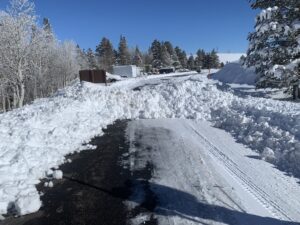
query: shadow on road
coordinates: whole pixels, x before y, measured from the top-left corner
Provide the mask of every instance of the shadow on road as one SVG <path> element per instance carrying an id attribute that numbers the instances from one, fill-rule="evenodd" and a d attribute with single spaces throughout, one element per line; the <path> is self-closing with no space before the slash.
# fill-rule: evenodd
<path id="1" fill-rule="evenodd" d="M 237 224 L 236 218 L 239 221 L 244 221 L 244 224 L 274 225 L 299 225 L 300 223 L 296 222 L 284 221 L 273 218 L 259 216 L 233 210 L 223 207 L 215 205 L 211 205 L 198 201 L 196 197 L 188 193 L 165 186 L 148 182 L 143 180 L 133 181 L 127 180 L 124 186 L 108 189 L 88 184 L 83 183 L 80 181 L 74 180 L 72 181 L 78 182 L 103 192 L 115 198 L 121 199 L 124 201 L 134 201 L 139 205 L 147 209 L 147 211 L 154 212 L 154 214 L 164 216 L 177 216 L 198 223 L 203 223 L 198 219 L 206 219 L 218 222 L 222 222 L 231 225 Z M 141 200 L 129 199 L 128 190 L 133 186 L 131 185 L 149 186 L 154 193 L 154 200 L 146 199 Z M 145 204 L 145 201 L 156 202 L 156 206 Z M 185 203 L 181 205 L 178 200 Z"/>
<path id="2" fill-rule="evenodd" d="M 147 205 L 143 204 L 146 201 L 140 199 L 136 201 L 134 199 L 130 199 L 130 201 L 135 201 L 136 204 L 142 205 L 149 211 L 153 211 L 155 215 L 168 216 L 177 216 L 197 223 L 204 224 L 200 219 L 205 219 L 217 222 L 222 222 L 230 225 L 239 224 L 268 225 L 299 225 L 299 222 L 284 221 L 273 218 L 259 216 L 233 210 L 227 208 L 198 201 L 196 197 L 188 193 L 165 186 L 140 180 L 138 181 L 127 181 L 125 186 L 116 188 L 109 190 L 99 187 L 93 187 L 106 193 L 116 198 L 120 198 L 127 201 L 129 196 L 125 192 L 134 182 L 135 184 L 140 183 L 141 186 L 150 185 L 151 189 L 155 194 L 154 194 L 156 205 L 154 209 L 152 205 L 147 208 Z M 237 223 L 236 218 L 239 222 Z"/>

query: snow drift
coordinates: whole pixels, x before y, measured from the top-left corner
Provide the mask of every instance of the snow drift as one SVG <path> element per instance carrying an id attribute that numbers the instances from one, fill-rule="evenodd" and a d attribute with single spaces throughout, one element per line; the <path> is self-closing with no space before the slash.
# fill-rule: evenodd
<path id="1" fill-rule="evenodd" d="M 146 86 L 139 91 L 134 91 L 133 87 L 147 82 L 145 78 L 124 80 L 107 87 L 85 83 L 81 85 L 79 82 L 61 91 L 55 97 L 37 100 L 32 104 L 17 110 L 0 115 L 0 214 L 6 214 L 9 207 L 13 207 L 21 215 L 37 211 L 40 206 L 39 194 L 35 186 L 43 178 L 47 177 L 50 170 L 65 162 L 65 155 L 88 148 L 85 144 L 92 138 L 102 134 L 102 129 L 118 119 L 135 119 L 144 118 L 148 119 L 163 118 L 184 118 L 211 121 L 217 126 L 230 132 L 241 142 L 260 152 L 264 151 L 266 146 L 274 152 L 276 162 L 287 170 L 299 173 L 300 149 L 300 108 L 299 104 L 256 98 L 240 98 L 229 92 L 223 92 L 217 88 L 214 81 L 209 80 L 202 75 L 195 75 L 191 77 L 180 77 L 157 82 L 153 85 Z"/>
<path id="2" fill-rule="evenodd" d="M 235 63 L 230 63 L 224 66 L 225 67 L 211 77 L 224 83 L 230 83 L 243 84 L 254 85 L 255 83 L 256 75 L 254 69 L 248 69 L 243 67 L 240 62 L 233 62 Z"/>

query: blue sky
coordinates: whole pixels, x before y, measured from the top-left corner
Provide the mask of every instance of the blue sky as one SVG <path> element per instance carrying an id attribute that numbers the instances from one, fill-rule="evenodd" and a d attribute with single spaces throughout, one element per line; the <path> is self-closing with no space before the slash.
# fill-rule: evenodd
<path id="1" fill-rule="evenodd" d="M 103 36 L 108 37 L 113 43 L 115 47 L 117 47 L 120 35 L 124 35 L 127 39 L 130 46 L 138 45 L 142 50 L 146 50 L 154 39 L 164 40 L 168 40 L 184 49 L 189 53 L 194 53 L 199 47 L 208 50 L 215 48 L 220 52 L 245 52 L 248 46 L 247 35 L 253 29 L 256 12 L 251 9 L 247 0 L 84 0 L 35 0 L 36 11 L 40 18 L 48 17 L 52 25 L 57 36 L 60 40 L 73 40 L 85 49 L 90 47 L 94 49 Z M 0 7 L 3 9 L 9 0 L 0 0 Z"/>

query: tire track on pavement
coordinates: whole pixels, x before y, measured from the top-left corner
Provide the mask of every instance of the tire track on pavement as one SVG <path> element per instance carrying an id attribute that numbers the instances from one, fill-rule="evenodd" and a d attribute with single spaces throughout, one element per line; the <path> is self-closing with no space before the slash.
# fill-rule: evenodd
<path id="1" fill-rule="evenodd" d="M 204 136 L 190 124 L 191 128 L 195 133 L 203 142 L 207 147 L 209 153 L 221 163 L 227 170 L 247 191 L 251 193 L 256 200 L 261 204 L 274 216 L 278 219 L 283 220 L 288 220 L 292 222 L 294 220 L 275 202 L 274 202 L 266 192 L 253 183 L 246 173 L 239 169 L 237 164 L 234 162 L 219 149 L 213 144 Z"/>

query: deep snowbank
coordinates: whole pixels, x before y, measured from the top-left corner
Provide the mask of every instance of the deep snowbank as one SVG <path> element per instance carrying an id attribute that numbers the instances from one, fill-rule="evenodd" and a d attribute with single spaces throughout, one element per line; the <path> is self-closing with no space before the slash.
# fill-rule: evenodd
<path id="1" fill-rule="evenodd" d="M 248 144 L 255 150 L 262 151 L 267 146 L 275 152 L 277 162 L 284 165 L 286 169 L 299 173 L 300 147 L 300 128 L 299 119 L 300 106 L 292 103 L 256 98 L 241 99 L 229 92 L 224 92 L 217 89 L 213 81 L 208 80 L 205 75 L 199 75 L 189 78 L 177 77 L 163 83 L 158 82 L 154 85 L 143 87 L 140 92 L 131 89 L 136 85 L 145 83 L 148 79 L 125 80 L 108 87 L 86 83 L 82 85 L 78 83 L 60 92 L 57 96 L 36 101 L 32 104 L 21 109 L 0 115 L 0 214 L 6 214 L 8 207 L 14 207 L 21 215 L 36 211 L 40 206 L 39 194 L 34 186 L 47 175 L 47 171 L 65 162 L 64 155 L 87 148 L 84 144 L 95 136 L 102 134 L 102 129 L 118 119 L 161 118 L 185 118 L 212 121 L 219 127 L 229 131 L 240 141 Z"/>
<path id="2" fill-rule="evenodd" d="M 228 64 L 224 66 L 225 67 L 211 77 L 224 83 L 230 83 L 243 84 L 254 85 L 255 83 L 256 75 L 253 69 L 247 69 L 242 66 L 239 62 L 234 62 Z"/>

